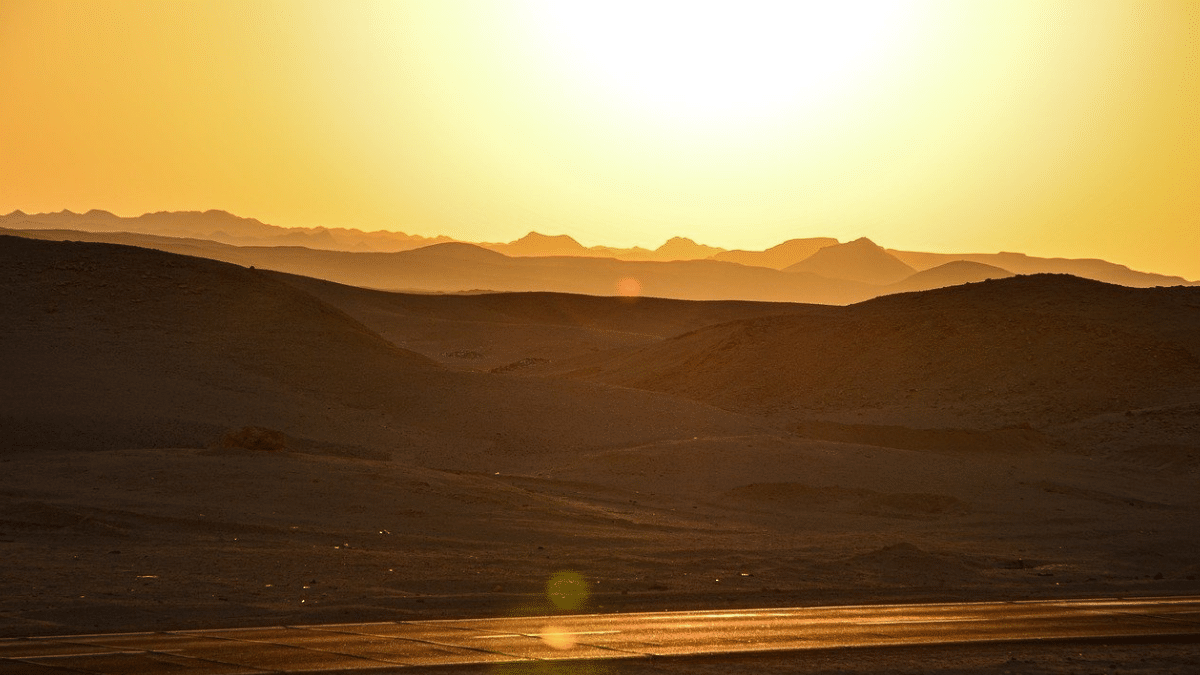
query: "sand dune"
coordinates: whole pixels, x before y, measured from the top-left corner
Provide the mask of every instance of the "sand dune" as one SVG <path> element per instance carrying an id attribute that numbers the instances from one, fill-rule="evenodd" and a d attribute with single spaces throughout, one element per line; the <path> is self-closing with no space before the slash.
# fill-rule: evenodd
<path id="1" fill-rule="evenodd" d="M 1196 289 L 1129 290 L 1070 278 L 1022 277 L 882 298 L 850 307 L 610 298 L 543 293 L 428 295 L 383 293 L 147 249 L 0 237 L 0 373 L 5 383 L 0 420 L 0 538 L 7 574 L 0 576 L 0 634 L 17 635 L 554 612 L 542 590 L 550 573 L 575 569 L 592 585 L 587 611 L 1196 591 L 1200 510 L 1194 482 L 1200 463 Z M 434 249 L 440 260 L 487 265 L 505 256 L 458 244 Z M 551 362 L 499 374 L 461 364 L 545 358 Z M 486 338 L 477 360 L 444 354 Z M 570 367 L 574 378 L 528 376 Z M 595 379 L 666 390 L 660 393 L 587 380 Z"/>

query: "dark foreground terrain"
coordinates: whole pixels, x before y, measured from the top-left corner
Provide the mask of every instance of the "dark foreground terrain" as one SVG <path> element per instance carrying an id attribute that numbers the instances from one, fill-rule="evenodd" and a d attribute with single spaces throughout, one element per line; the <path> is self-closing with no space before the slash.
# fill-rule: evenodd
<path id="1" fill-rule="evenodd" d="M 603 298 L 554 294 L 443 296 L 388 294 L 132 247 L 0 237 L 0 434 L 0 636 L 555 612 L 544 591 L 550 574 L 572 569 L 591 585 L 585 611 L 609 611 L 1190 593 L 1200 589 L 1200 288 L 1129 289 L 1066 276 L 1026 276 L 882 298 L 848 307 Z M 1117 662 L 1132 672 L 1168 672 L 1196 658 L 1193 646 L 1117 646 L 921 651 L 920 672 L 1090 672 Z M 901 651 L 831 656 L 752 667 L 758 672 L 876 671 L 908 657 Z M 622 672 L 729 672 L 740 659 L 709 659 Z"/>

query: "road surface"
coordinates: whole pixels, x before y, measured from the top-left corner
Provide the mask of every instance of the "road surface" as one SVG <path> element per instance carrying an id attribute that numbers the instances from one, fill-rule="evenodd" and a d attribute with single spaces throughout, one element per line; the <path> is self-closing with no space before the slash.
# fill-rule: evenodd
<path id="1" fill-rule="evenodd" d="M 462 620 L 413 621 L 0 639 L 0 675 L 75 673 L 142 675 L 184 671 L 190 675 L 230 675 L 236 673 L 366 670 L 384 672 L 417 666 L 587 659 L 633 659 L 668 656 L 1073 639 L 1182 639 L 1200 642 L 1200 596 L 1179 597 L 817 607 L 801 608 L 523 617 Z"/>

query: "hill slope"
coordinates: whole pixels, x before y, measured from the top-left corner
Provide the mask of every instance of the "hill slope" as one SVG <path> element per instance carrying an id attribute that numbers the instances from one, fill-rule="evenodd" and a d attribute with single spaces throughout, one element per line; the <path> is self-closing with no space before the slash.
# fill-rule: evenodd
<path id="1" fill-rule="evenodd" d="M 609 382 L 670 392 L 736 409 L 792 418 L 926 426 L 974 426 L 985 428 L 1016 424 L 1063 424 L 1099 414 L 1200 401 L 1200 288 L 1129 289 L 1071 277 L 1040 275 L 1013 278 L 919 293 L 888 296 L 821 314 L 750 319 L 704 328 L 637 351 L 579 364 L 576 374 Z"/>
<path id="2" fill-rule="evenodd" d="M 1013 272 L 991 265 L 966 261 L 952 261 L 935 267 L 917 272 L 902 280 L 885 287 L 889 293 L 912 292 L 948 287 L 994 279 L 999 279 L 1013 276 Z"/>
<path id="3" fill-rule="evenodd" d="M 104 241 L 148 247 L 322 279 L 360 287 L 404 291 L 435 292 L 494 291 L 543 291 L 607 296 L 620 295 L 622 290 L 636 289 L 636 295 L 694 300 L 737 300 L 841 304 L 858 301 L 878 294 L 878 290 L 858 282 L 828 279 L 809 273 L 791 273 L 712 260 L 657 261 L 630 261 L 593 257 L 511 257 L 472 244 L 449 242 L 396 253 L 353 252 L 316 250 L 302 247 L 240 247 L 204 241 L 122 233 L 92 233 L 56 230 L 27 230 L 12 234 L 55 240 Z"/>
<path id="4" fill-rule="evenodd" d="M 1123 265 L 1096 259 L 1046 258 L 1026 255 L 1022 253 L 1004 252 L 992 254 L 958 253 L 951 254 L 889 250 L 889 253 L 918 270 L 925 270 L 954 261 L 966 261 L 995 266 L 1019 274 L 1025 275 L 1046 273 L 1071 275 L 1124 286 L 1141 287 L 1187 285 L 1188 281 L 1181 277 L 1135 271 Z"/>
<path id="5" fill-rule="evenodd" d="M 271 273 L 353 316 L 389 340 L 452 367 L 471 370 L 505 369 L 509 372 L 535 372 L 540 366 L 608 349 L 650 344 L 671 336 L 708 325 L 757 316 L 824 311 L 824 306 L 789 303 L 768 303 L 737 301 L 695 301 L 653 298 L 625 298 L 538 292 L 446 295 L 412 294 L 376 291 L 282 273 Z"/>
<path id="6" fill-rule="evenodd" d="M 583 384 L 546 381 L 535 387 L 524 380 L 448 372 L 428 358 L 397 347 L 343 312 L 297 288 L 257 271 L 214 261 L 116 245 L 40 241 L 0 236 L 0 281 L 6 289 L 0 308 L 6 331 L 0 333 L 0 375 L 7 384 L 0 397 L 10 444 L 27 447 L 83 448 L 205 446 L 230 427 L 253 425 L 280 429 L 296 437 L 421 456 L 440 465 L 471 465 L 478 457 L 496 467 L 544 452 L 571 452 L 573 448 L 668 437 L 682 429 L 744 430 L 755 425 L 688 402 Z"/>

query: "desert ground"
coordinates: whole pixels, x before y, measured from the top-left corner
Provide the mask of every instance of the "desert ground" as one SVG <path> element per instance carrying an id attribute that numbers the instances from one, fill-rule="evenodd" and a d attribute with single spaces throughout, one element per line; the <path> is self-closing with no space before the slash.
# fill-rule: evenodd
<path id="1" fill-rule="evenodd" d="M 636 610 L 1200 593 L 1200 287 L 1128 288 L 1065 275 L 1028 275 L 882 297 L 849 306 L 607 297 L 553 293 L 423 294 L 386 292 L 131 246 L 0 236 L 0 398 L 0 636 L 500 615 L 560 611 L 546 599 L 545 582 L 556 571 L 575 570 L 591 584 L 585 612 Z M 1144 645 L 979 651 L 973 656 L 911 656 L 912 667 L 934 672 L 1068 672 L 1138 662 L 1143 672 L 1168 672 L 1199 657 L 1193 646 Z M 803 672 L 905 670 L 868 655 L 814 658 Z M 720 659 L 650 666 L 643 672 L 725 672 L 768 667 Z M 793 662 L 770 672 L 801 672 Z"/>

